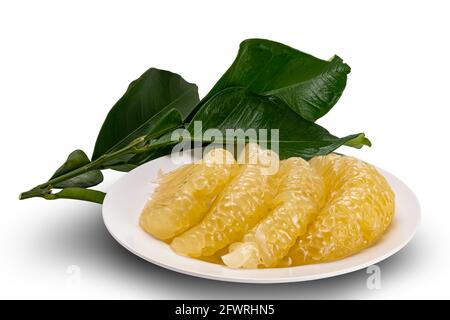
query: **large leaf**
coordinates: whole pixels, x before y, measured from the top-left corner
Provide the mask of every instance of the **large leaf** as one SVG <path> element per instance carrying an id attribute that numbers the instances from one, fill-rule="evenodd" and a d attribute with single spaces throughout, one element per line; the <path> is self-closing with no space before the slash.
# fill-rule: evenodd
<path id="1" fill-rule="evenodd" d="M 97 185 L 103 181 L 103 176 L 100 170 L 94 170 L 88 172 L 56 184 L 52 187 L 59 188 L 78 187 L 85 188 Z M 50 178 L 52 179 L 56 178 L 66 173 L 70 172 L 83 166 L 90 163 L 88 156 L 81 150 L 75 150 L 70 154 L 65 162 L 61 167 L 57 169 L 53 176 Z"/>
<path id="2" fill-rule="evenodd" d="M 304 119 L 293 111 L 282 101 L 254 94 L 240 88 L 230 88 L 221 92 L 206 102 L 196 114 L 188 128 L 192 137 L 196 138 L 194 130 L 195 121 L 201 121 L 203 132 L 209 129 L 219 129 L 226 138 L 226 129 L 241 129 L 245 131 L 249 129 L 267 129 L 270 141 L 270 129 L 279 129 L 279 136 L 278 140 L 280 157 L 284 159 L 293 156 L 298 156 L 308 159 L 314 156 L 328 154 L 344 144 L 349 143 L 354 147 L 360 148 L 364 145 L 370 145 L 370 141 L 365 138 L 363 134 L 353 134 L 339 139 L 322 127 L 310 121 Z M 230 142 L 230 140 L 225 138 L 225 142 Z M 204 139 L 205 143 L 211 141 Z"/>
<path id="3" fill-rule="evenodd" d="M 335 56 L 329 61 L 324 61 L 280 43 L 262 39 L 251 39 L 242 41 L 237 57 L 231 66 L 202 101 L 196 110 L 223 90 L 231 88 L 242 88 L 255 94 L 279 99 L 295 112 L 307 120 L 314 121 L 326 114 L 339 99 L 346 85 L 347 75 L 350 71 L 350 67 L 342 61 L 339 57 Z"/>
<path id="4" fill-rule="evenodd" d="M 94 160 L 106 153 L 116 150 L 152 130 L 153 126 L 171 109 L 176 109 L 181 115 L 183 119 L 188 115 L 199 102 L 197 86 L 184 80 L 181 76 L 167 71 L 151 68 L 136 80 L 131 83 L 123 97 L 116 103 L 107 116 L 103 124 L 97 139 L 92 159 Z"/>

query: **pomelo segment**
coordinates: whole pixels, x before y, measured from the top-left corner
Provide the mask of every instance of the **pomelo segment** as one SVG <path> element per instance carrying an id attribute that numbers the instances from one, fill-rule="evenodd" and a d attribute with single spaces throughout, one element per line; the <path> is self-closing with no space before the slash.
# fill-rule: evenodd
<path id="1" fill-rule="evenodd" d="M 179 236 L 174 238 L 171 244 L 172 249 L 179 254 L 192 257 L 209 256 L 233 242 L 238 241 L 242 236 L 262 219 L 268 212 L 273 193 L 270 175 L 264 174 L 267 167 L 268 160 L 273 161 L 275 156 L 269 151 L 267 152 L 249 143 L 243 153 L 259 160 L 250 164 L 245 163 L 244 159 L 239 158 L 240 167 L 237 174 L 218 196 L 209 212 L 199 224 Z"/>
<path id="2" fill-rule="evenodd" d="M 390 224 L 395 210 L 395 197 L 393 192 L 386 180 L 374 167 L 353 157 L 331 155 L 326 156 L 313 158 L 310 163 L 323 177 L 328 193 L 328 199 L 325 205 L 309 228 L 305 235 L 301 236 L 279 266 L 285 266 L 300 265 L 330 261 L 343 258 L 353 254 L 375 243 L 383 234 Z"/>
<path id="3" fill-rule="evenodd" d="M 234 159 L 231 153 L 223 149 L 214 149 L 204 156 L 203 160 L 192 164 L 186 165 L 172 172 L 162 175 L 158 181 L 159 185 L 141 213 L 140 222 L 141 227 L 147 232 L 157 238 L 164 240 L 168 240 L 182 233 L 200 222 L 212 204 L 214 200 L 232 177 L 237 167 Z"/>
<path id="4" fill-rule="evenodd" d="M 221 258 L 227 266 L 234 268 L 245 268 L 272 267 L 276 266 L 294 244 L 298 237 L 305 233 L 308 225 L 323 204 L 325 194 L 323 180 L 310 166 L 308 162 L 300 158 L 291 158 L 281 162 L 280 169 L 276 177 L 279 181 L 279 188 L 273 202 L 273 210 L 264 218 L 249 232 L 245 234 L 241 242 L 237 242 L 230 245 L 228 253 Z"/>

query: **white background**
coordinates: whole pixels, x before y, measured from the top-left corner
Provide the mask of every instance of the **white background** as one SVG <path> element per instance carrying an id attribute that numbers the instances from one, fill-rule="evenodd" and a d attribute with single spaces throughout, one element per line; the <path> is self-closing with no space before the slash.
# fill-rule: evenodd
<path id="1" fill-rule="evenodd" d="M 7 298 L 288 298 L 450 298 L 450 244 L 449 175 L 450 19 L 450 7 L 447 1 L 275 1 L 227 1 L 222 4 L 212 1 L 162 1 L 157 4 L 149 1 L 0 1 L 0 129 L 1 145 L 0 214 L 0 298 Z M 67 200 L 49 201 L 38 199 L 17 201 L 18 193 L 44 181 L 73 149 L 80 148 L 91 154 L 97 133 L 108 110 L 123 93 L 130 82 L 151 66 L 171 70 L 198 84 L 201 96 L 205 94 L 234 59 L 240 41 L 251 37 L 262 37 L 285 43 L 324 59 L 338 53 L 352 68 L 346 92 L 334 109 L 319 122 L 338 135 L 363 131 L 372 139 L 373 147 L 360 150 L 344 150 L 394 173 L 408 184 L 418 195 L 423 211 L 422 224 L 413 241 L 402 251 L 381 264 L 382 286 L 381 290 L 368 290 L 366 286 L 367 275 L 364 270 L 336 278 L 305 283 L 278 285 L 250 285 L 230 284 L 193 278 L 167 271 L 140 260 L 115 243 L 102 225 L 100 205 Z M 81 285 L 76 289 L 67 286 L 69 265 L 81 267 Z M 104 191 L 121 173 L 107 172 Z"/>

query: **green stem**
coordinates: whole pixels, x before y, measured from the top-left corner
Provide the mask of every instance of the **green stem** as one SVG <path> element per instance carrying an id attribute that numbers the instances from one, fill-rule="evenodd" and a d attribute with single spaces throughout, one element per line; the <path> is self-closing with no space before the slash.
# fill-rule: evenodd
<path id="1" fill-rule="evenodd" d="M 50 189 L 44 189 L 34 188 L 30 190 L 22 193 L 19 196 L 19 200 L 29 199 L 30 198 L 37 197 L 41 197 L 49 193 L 50 193 Z"/>

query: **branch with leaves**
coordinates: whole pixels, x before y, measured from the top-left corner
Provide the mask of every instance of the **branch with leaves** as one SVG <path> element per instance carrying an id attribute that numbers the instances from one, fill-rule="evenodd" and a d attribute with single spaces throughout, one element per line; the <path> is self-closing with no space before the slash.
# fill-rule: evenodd
<path id="1" fill-rule="evenodd" d="M 48 181 L 20 194 L 20 199 L 39 197 L 50 200 L 59 199 L 75 199 L 102 203 L 105 195 L 102 191 L 90 189 L 103 181 L 102 169 L 112 169 L 126 172 L 153 159 L 170 153 L 174 144 L 178 142 L 170 139 L 171 133 L 178 128 L 185 128 L 194 140 L 194 122 L 201 121 L 204 130 L 217 129 L 225 133 L 225 129 L 279 129 L 279 152 L 281 160 L 295 155 L 307 159 L 332 152 L 343 145 L 359 148 L 370 143 L 363 133 L 349 135 L 341 138 L 335 136 L 315 122 L 332 108 L 340 97 L 345 87 L 350 67 L 336 56 L 327 62 L 277 42 L 260 39 L 250 39 L 242 42 L 236 59 L 207 95 L 200 101 L 196 85 L 186 81 L 179 75 L 171 72 L 152 68 L 130 84 L 125 93 L 109 112 L 100 130 L 91 160 L 82 150 L 76 150 L 70 154 L 65 162 Z M 212 141 L 199 141 L 205 145 Z"/>

